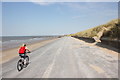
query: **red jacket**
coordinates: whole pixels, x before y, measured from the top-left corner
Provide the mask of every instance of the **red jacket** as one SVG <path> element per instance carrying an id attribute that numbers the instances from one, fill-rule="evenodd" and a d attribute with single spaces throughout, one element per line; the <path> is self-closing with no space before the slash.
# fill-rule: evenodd
<path id="1" fill-rule="evenodd" d="M 24 47 L 20 47 L 19 52 L 19 54 L 24 54 L 26 50 L 27 49 L 23 46 Z"/>

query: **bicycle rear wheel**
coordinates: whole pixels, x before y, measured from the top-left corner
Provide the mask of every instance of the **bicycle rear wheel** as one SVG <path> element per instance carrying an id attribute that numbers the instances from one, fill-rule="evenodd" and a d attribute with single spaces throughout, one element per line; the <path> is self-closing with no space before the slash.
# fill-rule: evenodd
<path id="1" fill-rule="evenodd" d="M 20 71 L 23 69 L 23 63 L 21 59 L 20 59 L 17 64 L 17 68 L 19 72 Z"/>

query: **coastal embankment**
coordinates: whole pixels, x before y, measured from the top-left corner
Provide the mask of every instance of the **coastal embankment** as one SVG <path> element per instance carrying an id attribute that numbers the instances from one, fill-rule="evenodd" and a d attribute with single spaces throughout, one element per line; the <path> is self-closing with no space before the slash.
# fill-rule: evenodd
<path id="1" fill-rule="evenodd" d="M 119 52 L 120 46 L 119 47 L 120 43 L 120 24 L 119 19 L 114 19 L 116 20 L 111 20 L 111 21 L 105 24 L 101 25 L 88 29 L 84 31 L 83 31 L 73 34 L 67 35 L 70 36 L 71 36 L 85 41 L 91 43 L 97 43 L 95 44 L 101 47 L 105 47 L 106 45 L 106 48 L 112 49 L 110 47 L 116 48 L 117 50 L 117 52 Z M 103 45 L 105 46 L 102 46 Z"/>

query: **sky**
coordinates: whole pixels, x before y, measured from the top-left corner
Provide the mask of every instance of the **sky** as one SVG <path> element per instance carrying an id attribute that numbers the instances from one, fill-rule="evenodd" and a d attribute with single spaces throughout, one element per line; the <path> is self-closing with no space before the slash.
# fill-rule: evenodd
<path id="1" fill-rule="evenodd" d="M 104 24 L 114 19 L 117 19 L 118 17 L 118 3 L 116 2 L 46 2 L 34 2 L 30 1 L 32 2 L 2 2 L 2 35 L 5 36 L 26 36 L 51 35 L 63 35 L 70 34 L 82 31 L 99 25 Z"/>

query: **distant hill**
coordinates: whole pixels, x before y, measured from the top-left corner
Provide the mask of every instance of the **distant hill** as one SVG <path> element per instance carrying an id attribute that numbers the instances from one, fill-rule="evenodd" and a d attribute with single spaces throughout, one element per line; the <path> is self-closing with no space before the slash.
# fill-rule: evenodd
<path id="1" fill-rule="evenodd" d="M 113 20 L 105 24 L 101 25 L 98 26 L 84 31 L 73 34 L 71 34 L 68 36 L 79 37 L 93 38 L 100 38 L 98 39 L 102 38 L 106 38 L 112 40 L 117 40 L 118 38 L 119 36 L 120 38 L 120 24 L 118 19 L 114 19 L 116 20 Z"/>

